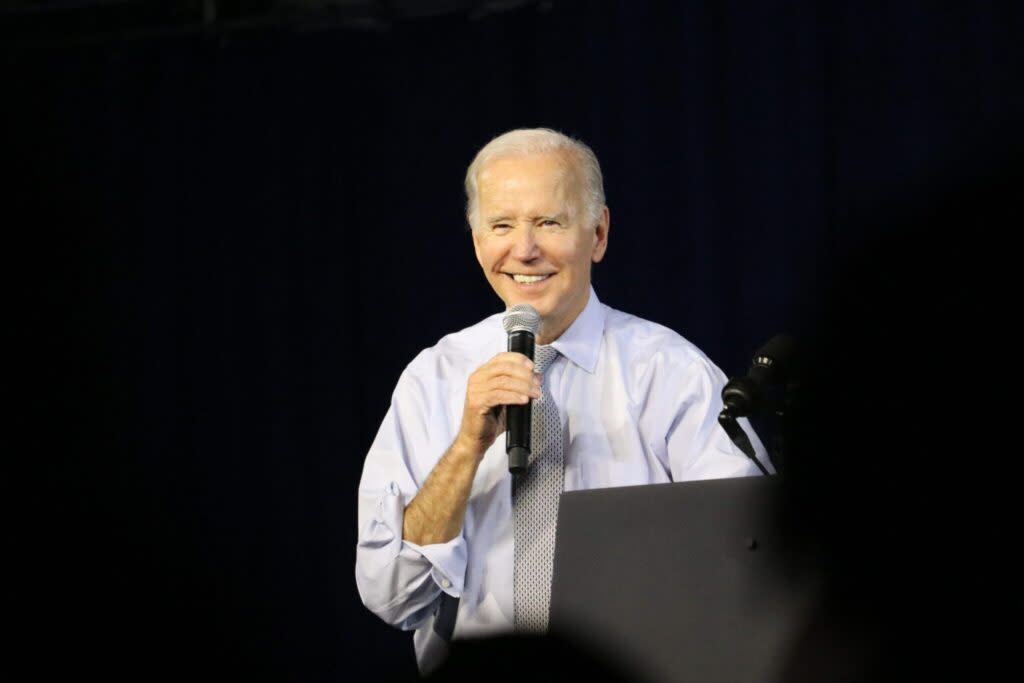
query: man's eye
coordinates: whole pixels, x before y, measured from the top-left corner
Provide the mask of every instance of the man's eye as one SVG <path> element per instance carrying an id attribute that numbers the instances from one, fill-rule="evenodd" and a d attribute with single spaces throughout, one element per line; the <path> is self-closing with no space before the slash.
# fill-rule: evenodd
<path id="1" fill-rule="evenodd" d="M 492 226 L 493 231 L 504 232 L 508 230 L 512 227 L 507 224 L 496 224 Z"/>
<path id="2" fill-rule="evenodd" d="M 560 225 L 557 220 L 547 219 L 541 222 L 542 227 L 557 227 Z"/>

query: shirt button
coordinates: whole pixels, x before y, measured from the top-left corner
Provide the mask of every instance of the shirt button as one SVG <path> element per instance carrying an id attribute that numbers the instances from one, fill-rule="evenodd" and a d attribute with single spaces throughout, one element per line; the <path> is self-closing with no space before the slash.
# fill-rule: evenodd
<path id="1" fill-rule="evenodd" d="M 450 588 L 451 586 L 451 581 L 446 578 L 441 579 L 441 584 L 443 588 Z"/>

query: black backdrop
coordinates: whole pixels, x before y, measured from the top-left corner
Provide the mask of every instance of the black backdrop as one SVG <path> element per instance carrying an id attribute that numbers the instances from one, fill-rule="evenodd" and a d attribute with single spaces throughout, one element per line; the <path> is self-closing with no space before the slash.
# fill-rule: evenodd
<path id="1" fill-rule="evenodd" d="M 46 648 L 36 667 L 101 667 L 111 674 L 312 681 L 407 676 L 414 672 L 411 640 L 363 610 L 354 587 L 355 493 L 362 462 L 402 368 L 420 349 L 500 308 L 476 266 L 462 218 L 462 173 L 478 146 L 509 128 L 544 124 L 592 144 L 603 164 L 612 222 L 609 256 L 595 270 L 595 288 L 606 303 L 668 325 L 698 344 L 730 375 L 743 371 L 755 346 L 780 330 L 800 331 L 802 308 L 828 275 L 831 260 L 872 231 L 861 210 L 941 173 L 1024 111 L 1015 43 L 1024 27 L 1014 3 L 968 3 L 956 11 L 927 3 L 654 3 L 532 2 L 481 16 L 460 10 L 375 24 L 320 26 L 303 22 L 9 42 L 3 49 L 4 139 L 11 179 L 5 204 L 12 340 L 21 343 L 11 369 L 27 371 L 13 415 L 28 439 L 10 448 L 20 580 L 7 589 L 25 636 Z"/>

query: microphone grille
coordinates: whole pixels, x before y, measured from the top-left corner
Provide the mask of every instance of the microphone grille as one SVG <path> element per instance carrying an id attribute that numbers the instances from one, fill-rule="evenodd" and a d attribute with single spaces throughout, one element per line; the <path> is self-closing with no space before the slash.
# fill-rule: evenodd
<path id="1" fill-rule="evenodd" d="M 507 309 L 503 317 L 502 322 L 504 328 L 507 333 L 519 331 L 528 331 L 535 336 L 541 324 L 541 317 L 534 307 L 528 304 L 516 304 Z"/>

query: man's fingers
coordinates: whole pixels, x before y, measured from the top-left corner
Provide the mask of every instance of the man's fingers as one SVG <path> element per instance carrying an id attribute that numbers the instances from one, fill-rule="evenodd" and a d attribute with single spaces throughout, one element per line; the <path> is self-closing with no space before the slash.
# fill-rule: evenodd
<path id="1" fill-rule="evenodd" d="M 503 430 L 505 423 L 505 405 L 526 405 L 531 399 L 540 397 L 540 376 L 534 373 L 534 363 L 520 353 L 502 352 L 477 369 L 470 377 L 468 382 L 462 430 L 470 437 L 489 443 L 494 437 L 494 432 Z"/>
<path id="2" fill-rule="evenodd" d="M 500 389 L 495 389 L 484 394 L 482 404 L 479 408 L 480 414 L 485 414 L 489 411 L 505 405 L 525 404 L 529 401 L 531 397 L 522 393 Z"/>
<path id="3" fill-rule="evenodd" d="M 533 383 L 534 375 L 531 371 L 521 368 L 518 372 L 514 371 L 496 372 L 481 374 L 471 380 L 470 385 L 474 385 L 482 387 L 501 388 L 509 388 L 522 387 L 529 388 Z"/>
<path id="4" fill-rule="evenodd" d="M 540 378 L 535 376 L 521 377 L 515 377 L 507 375 L 499 375 L 473 384 L 469 389 L 470 395 L 482 396 L 495 391 L 501 391 L 522 394 L 531 398 L 540 398 Z"/>
<path id="5" fill-rule="evenodd" d="M 509 352 L 504 352 L 497 355 L 478 369 L 479 372 L 488 377 L 500 374 L 508 374 L 515 375 L 533 371 L 534 365 L 532 361 L 521 354 Z"/>
<path id="6" fill-rule="evenodd" d="M 527 377 L 504 375 L 500 375 L 492 379 L 490 383 L 492 388 L 518 392 L 528 394 L 532 394 L 535 387 L 539 389 L 539 381 L 532 375 Z"/>
<path id="7" fill-rule="evenodd" d="M 521 353 L 513 352 L 502 352 L 495 355 L 490 362 L 501 361 L 506 361 L 518 365 L 524 365 L 532 369 L 534 364 L 530 359 Z"/>
<path id="8" fill-rule="evenodd" d="M 517 391 L 501 390 L 497 390 L 492 393 L 492 398 L 495 402 L 494 405 L 499 405 L 522 404 L 526 403 L 532 398 L 528 395 Z"/>

